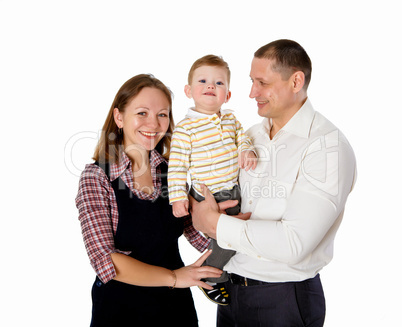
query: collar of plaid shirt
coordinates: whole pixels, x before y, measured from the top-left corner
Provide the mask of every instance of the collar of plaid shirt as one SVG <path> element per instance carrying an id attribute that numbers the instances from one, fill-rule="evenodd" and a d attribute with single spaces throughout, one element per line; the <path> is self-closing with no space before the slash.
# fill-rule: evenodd
<path id="1" fill-rule="evenodd" d="M 161 154 L 155 150 L 150 150 L 150 157 L 151 173 L 153 180 L 154 188 L 154 192 L 150 194 L 142 192 L 134 187 L 134 178 L 132 168 L 132 162 L 124 151 L 120 153 L 120 159 L 119 163 L 111 164 L 110 169 L 110 180 L 111 182 L 120 177 L 135 195 L 139 198 L 145 200 L 151 200 L 155 199 L 160 195 L 162 182 L 160 176 L 161 171 L 159 166 L 162 162 L 167 164 L 167 160 L 163 158 Z"/>

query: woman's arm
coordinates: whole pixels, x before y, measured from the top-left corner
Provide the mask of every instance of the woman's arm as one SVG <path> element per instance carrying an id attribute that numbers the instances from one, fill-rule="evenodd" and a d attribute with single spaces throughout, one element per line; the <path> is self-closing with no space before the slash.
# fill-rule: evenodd
<path id="1" fill-rule="evenodd" d="M 113 217 L 118 215 L 116 206 L 112 205 L 110 198 L 114 194 L 108 178 L 102 169 L 96 165 L 92 164 L 86 166 L 80 177 L 78 193 L 76 199 L 76 203 L 79 213 L 79 218 L 83 239 L 91 265 L 99 278 L 105 283 L 114 278 L 116 274 L 110 255 L 111 253 L 118 252 L 129 255 L 131 252 L 121 251 L 115 248 L 113 226 L 117 226 L 117 221 L 113 221 Z"/>
<path id="2" fill-rule="evenodd" d="M 194 264 L 175 270 L 174 271 L 161 267 L 151 265 L 144 263 L 126 255 L 119 253 L 112 253 L 111 256 L 116 272 L 115 280 L 129 284 L 140 286 L 155 287 L 165 286 L 181 288 L 185 288 L 193 286 L 199 286 L 208 289 L 212 289 L 212 287 L 200 280 L 204 278 L 219 277 L 222 273 L 222 271 L 216 268 L 201 265 L 212 252 L 209 250 L 198 259 Z"/>
<path id="3" fill-rule="evenodd" d="M 111 187 L 108 179 L 100 167 L 93 165 L 88 165 L 81 176 L 78 194 L 76 200 L 76 204 L 79 211 L 79 218 L 81 225 L 84 242 L 92 265 L 99 278 L 105 283 L 113 279 L 127 283 L 140 286 L 168 286 L 173 287 L 176 278 L 176 287 L 202 286 L 209 289 L 208 285 L 200 281 L 201 278 L 212 277 L 219 277 L 223 271 L 210 267 L 201 267 L 202 262 L 208 257 L 209 253 L 204 254 L 197 262 L 192 265 L 176 270 L 175 273 L 168 269 L 156 266 L 148 265 L 127 255 L 131 252 L 125 252 L 117 250 L 114 244 L 111 211 L 112 209 L 109 197 L 111 192 Z"/>

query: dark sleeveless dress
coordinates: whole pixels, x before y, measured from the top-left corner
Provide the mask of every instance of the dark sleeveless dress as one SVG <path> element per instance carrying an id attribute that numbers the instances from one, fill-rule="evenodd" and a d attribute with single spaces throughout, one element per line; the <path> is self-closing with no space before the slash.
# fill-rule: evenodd
<path id="1" fill-rule="evenodd" d="M 116 234 L 114 239 L 116 248 L 123 251 L 132 251 L 130 256 L 142 262 L 171 269 L 176 269 L 184 266 L 178 250 L 178 238 L 183 234 L 183 219 L 174 218 L 169 202 L 167 188 L 167 165 L 163 162 L 160 166 L 162 173 L 162 194 L 155 200 L 142 200 L 135 196 L 132 192 L 119 177 L 111 183 L 115 193 L 119 215 L 119 219 Z M 135 286 L 113 280 L 105 284 L 97 277 L 92 288 L 92 297 L 93 303 L 91 327 L 156 326 L 198 326 L 197 317 L 191 292 L 189 288 L 184 289 L 163 287 L 145 287 Z M 102 167 L 108 176 L 109 169 L 107 165 Z"/>

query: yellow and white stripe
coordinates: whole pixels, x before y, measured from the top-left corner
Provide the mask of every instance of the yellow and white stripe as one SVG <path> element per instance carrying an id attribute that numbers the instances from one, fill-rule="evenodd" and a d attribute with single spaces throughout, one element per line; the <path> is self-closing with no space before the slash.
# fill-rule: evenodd
<path id="1" fill-rule="evenodd" d="M 239 168 L 238 165 L 238 153 L 245 150 L 254 150 L 250 139 L 246 136 L 240 123 L 230 110 L 221 111 L 221 118 L 217 114 L 211 115 L 205 115 L 190 109 L 185 119 L 178 123 L 174 131 L 172 138 L 171 149 L 169 161 L 168 182 L 170 202 L 172 203 L 176 201 L 187 199 L 186 185 L 187 179 L 187 172 L 190 173 L 192 185 L 197 192 L 201 193 L 200 184 L 205 184 L 213 194 L 224 189 L 230 189 L 237 184 Z"/>

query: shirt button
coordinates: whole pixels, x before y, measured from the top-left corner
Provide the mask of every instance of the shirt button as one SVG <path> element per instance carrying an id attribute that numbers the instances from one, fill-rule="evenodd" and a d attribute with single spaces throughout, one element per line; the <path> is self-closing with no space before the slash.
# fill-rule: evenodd
<path id="1" fill-rule="evenodd" d="M 249 204 L 252 204 L 253 201 L 251 200 L 250 199 Z"/>
<path id="2" fill-rule="evenodd" d="M 230 248 L 233 246 L 230 244 L 226 245 Z"/>

